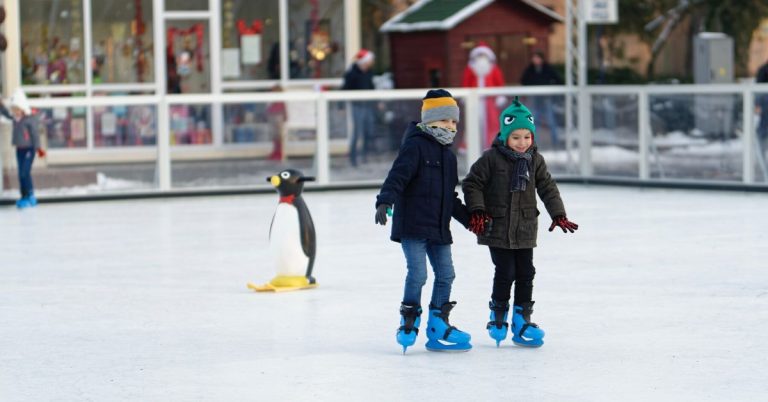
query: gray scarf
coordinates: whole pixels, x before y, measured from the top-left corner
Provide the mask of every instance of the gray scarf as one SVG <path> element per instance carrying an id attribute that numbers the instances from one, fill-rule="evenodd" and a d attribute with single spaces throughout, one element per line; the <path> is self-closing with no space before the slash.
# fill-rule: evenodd
<path id="1" fill-rule="evenodd" d="M 527 184 L 530 180 L 530 173 L 533 149 L 532 147 L 523 153 L 515 151 L 502 144 L 494 144 L 502 154 L 506 156 L 510 161 L 514 162 L 514 170 L 513 174 L 510 178 L 510 192 L 523 192 L 527 189 Z"/>
<path id="2" fill-rule="evenodd" d="M 428 126 L 423 123 L 418 123 L 417 126 L 424 132 L 429 134 L 436 139 L 439 143 L 443 145 L 447 145 L 452 144 L 454 139 L 456 135 L 456 131 L 452 131 L 445 128 Z"/>

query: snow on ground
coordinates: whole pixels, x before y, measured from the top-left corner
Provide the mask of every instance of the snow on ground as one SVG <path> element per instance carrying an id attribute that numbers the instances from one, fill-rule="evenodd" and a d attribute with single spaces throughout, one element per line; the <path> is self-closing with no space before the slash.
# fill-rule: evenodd
<path id="1" fill-rule="evenodd" d="M 535 319 L 548 334 L 541 349 L 523 349 L 506 342 L 498 350 L 485 331 L 492 272 L 487 249 L 474 244 L 472 235 L 455 224 L 453 253 L 457 274 L 452 298 L 458 301 L 451 322 L 472 334 L 474 350 L 459 355 L 426 352 L 423 334 L 405 356 L 394 340 L 405 269 L 400 247 L 388 240 L 389 229 L 373 225 L 375 191 L 313 192 L 305 195 L 318 231 L 317 289 L 283 294 L 254 294 L 245 288 L 247 281 L 264 282 L 272 278 L 268 248 L 268 227 L 278 198 L 274 195 L 46 204 L 31 210 L 0 208 L 0 401 L 360 401 L 465 401 L 470 400 L 617 401 L 755 401 L 768 395 L 765 374 L 768 363 L 768 254 L 765 213 L 768 194 L 642 189 L 560 185 L 569 215 L 581 228 L 575 235 L 545 232 L 550 220 L 542 213 L 536 258 Z M 422 294 L 426 305 L 431 285 Z"/>

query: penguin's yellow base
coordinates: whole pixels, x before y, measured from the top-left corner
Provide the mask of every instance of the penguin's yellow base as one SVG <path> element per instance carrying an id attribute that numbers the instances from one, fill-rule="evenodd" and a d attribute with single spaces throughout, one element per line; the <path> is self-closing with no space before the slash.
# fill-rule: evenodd
<path id="1" fill-rule="evenodd" d="M 262 285 L 258 285 L 248 282 L 247 287 L 257 292 L 282 292 L 309 289 L 317 287 L 317 283 L 310 283 L 307 277 L 303 276 L 277 276 L 267 283 Z"/>

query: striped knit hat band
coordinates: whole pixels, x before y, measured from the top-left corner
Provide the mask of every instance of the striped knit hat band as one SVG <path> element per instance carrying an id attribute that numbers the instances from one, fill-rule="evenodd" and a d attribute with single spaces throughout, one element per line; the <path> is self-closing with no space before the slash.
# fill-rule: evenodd
<path id="1" fill-rule="evenodd" d="M 458 105 L 456 101 L 448 91 L 439 89 L 437 90 L 429 90 L 424 98 L 421 113 L 421 122 L 426 123 L 443 120 L 454 120 L 458 122 L 460 114 Z"/>

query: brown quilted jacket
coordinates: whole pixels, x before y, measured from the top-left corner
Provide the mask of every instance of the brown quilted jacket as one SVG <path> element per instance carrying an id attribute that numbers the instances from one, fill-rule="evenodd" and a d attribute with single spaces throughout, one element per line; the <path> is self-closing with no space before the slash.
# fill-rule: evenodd
<path id="1" fill-rule="evenodd" d="M 483 154 L 473 165 L 462 183 L 465 203 L 469 211 L 483 210 L 493 217 L 492 231 L 486 236 L 478 236 L 478 244 L 509 249 L 534 248 L 536 244 L 539 212 L 537 208 L 536 191 L 543 202 L 550 217 L 565 216 L 566 212 L 555 181 L 548 172 L 544 158 L 534 148 L 530 178 L 525 192 L 509 192 L 510 176 L 514 171 L 514 163 L 501 153 L 494 146 Z"/>

